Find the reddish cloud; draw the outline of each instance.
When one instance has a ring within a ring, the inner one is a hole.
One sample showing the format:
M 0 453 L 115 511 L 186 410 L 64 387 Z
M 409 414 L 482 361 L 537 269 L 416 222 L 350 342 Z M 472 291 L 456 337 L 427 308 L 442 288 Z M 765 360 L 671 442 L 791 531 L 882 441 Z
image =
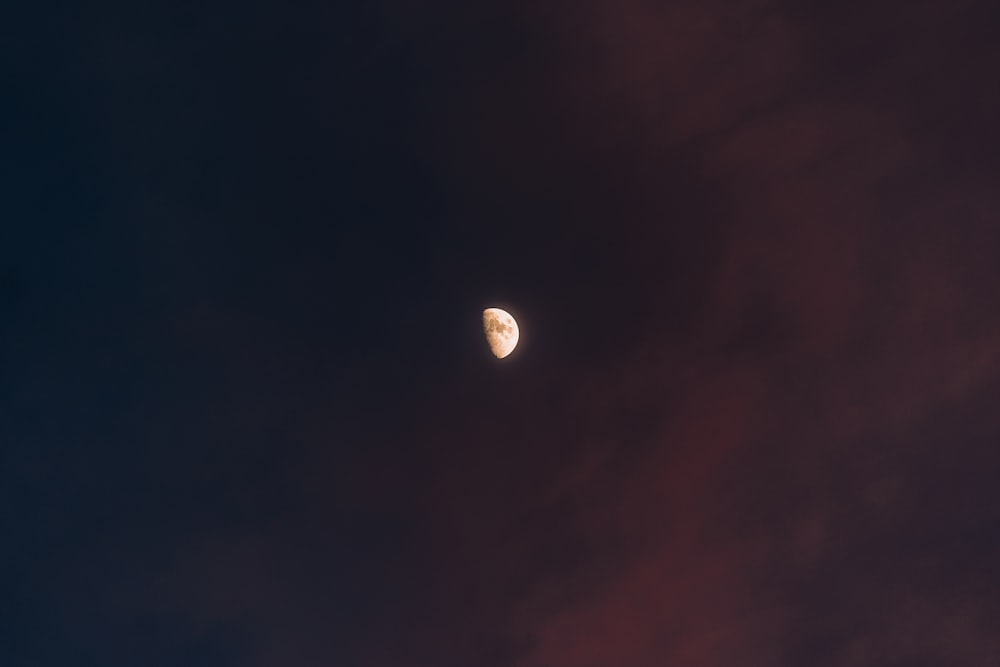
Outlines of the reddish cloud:
M 458 552 L 444 574 L 445 645 L 456 632 L 473 645 L 425 650 L 468 662 L 478 657 L 474 636 L 509 642 L 519 667 L 787 664 L 852 665 L 920 661 L 986 665 L 999 646 L 986 630 L 1000 609 L 971 583 L 956 551 L 966 536 L 994 525 L 1000 514 L 975 466 L 996 464 L 996 455 L 975 443 L 997 425 L 988 412 L 1000 368 L 1000 317 L 996 316 L 993 219 L 1000 208 L 985 180 L 953 178 L 954 169 L 975 174 L 976 162 L 952 162 L 939 137 L 964 131 L 948 119 L 930 128 L 909 84 L 930 62 L 951 72 L 969 65 L 952 51 L 975 19 L 972 3 L 942 15 L 926 7 L 908 11 L 900 35 L 887 35 L 897 16 L 812 17 L 775 7 L 684 4 L 663 8 L 632 2 L 613 6 L 591 3 L 543 18 L 562 48 L 528 72 L 518 61 L 458 104 L 477 118 L 460 127 L 506 170 L 518 196 L 541 191 L 546 201 L 590 200 L 594 194 L 573 187 L 598 181 L 617 216 L 602 221 L 597 214 L 565 227 L 567 240 L 603 227 L 635 240 L 629 247 L 652 314 L 598 375 L 549 360 L 523 359 L 545 368 L 524 371 L 522 396 L 452 402 L 432 423 L 445 443 L 427 513 L 444 552 Z M 694 172 L 698 196 L 713 200 L 706 253 L 696 232 L 689 234 L 696 256 L 706 260 L 697 306 L 686 334 L 670 327 L 671 310 L 655 312 L 658 286 L 669 296 L 671 270 L 647 259 L 678 225 L 671 197 L 697 207 L 669 181 L 671 160 Z M 980 573 L 999 546 L 985 537 L 971 558 Z M 979 92 L 951 86 L 950 95 L 980 100 Z M 948 516 L 974 516 L 953 533 Z M 484 420 L 503 433 L 472 435 Z M 952 477 L 943 482 L 937 461 L 944 457 Z M 580 161 L 550 180 L 569 155 Z M 922 43 L 939 24 L 945 37 Z

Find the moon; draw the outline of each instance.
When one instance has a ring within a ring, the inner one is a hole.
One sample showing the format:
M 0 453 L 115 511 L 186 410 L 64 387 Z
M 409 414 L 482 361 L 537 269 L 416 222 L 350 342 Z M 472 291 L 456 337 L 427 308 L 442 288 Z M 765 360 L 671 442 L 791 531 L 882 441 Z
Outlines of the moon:
M 488 308 L 483 311 L 483 326 L 487 341 L 492 352 L 499 359 L 505 358 L 513 351 L 519 341 L 519 328 L 513 317 L 507 312 L 498 308 Z

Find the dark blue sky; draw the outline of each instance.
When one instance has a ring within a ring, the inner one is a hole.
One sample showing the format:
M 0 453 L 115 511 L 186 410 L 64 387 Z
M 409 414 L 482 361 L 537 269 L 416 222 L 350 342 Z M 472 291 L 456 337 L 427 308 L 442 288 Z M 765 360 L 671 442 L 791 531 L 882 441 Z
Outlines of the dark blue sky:
M 986 1 L 777 5 L 758 2 L 386 2 L 362 3 L 160 3 L 22 8 L 4 23 L 0 241 L 0 665 L 203 666 L 540 667 L 991 665 L 999 663 L 1000 425 L 1000 209 L 998 12 Z M 518 317 L 523 339 L 509 359 L 493 360 L 480 333 L 480 310 L 497 305 Z

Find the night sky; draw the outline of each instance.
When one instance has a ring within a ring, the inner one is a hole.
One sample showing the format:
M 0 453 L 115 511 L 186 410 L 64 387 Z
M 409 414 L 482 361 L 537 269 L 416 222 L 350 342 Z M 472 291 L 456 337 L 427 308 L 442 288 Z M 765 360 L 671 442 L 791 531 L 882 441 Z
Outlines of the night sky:
M 0 135 L 0 664 L 4 667 L 994 667 L 1000 664 L 1000 8 L 994 0 L 771 2 L 760 0 L 223 2 L 22 3 L 3 20 Z M 507 308 L 519 321 L 522 341 L 506 360 L 490 355 L 479 318 L 487 306 Z

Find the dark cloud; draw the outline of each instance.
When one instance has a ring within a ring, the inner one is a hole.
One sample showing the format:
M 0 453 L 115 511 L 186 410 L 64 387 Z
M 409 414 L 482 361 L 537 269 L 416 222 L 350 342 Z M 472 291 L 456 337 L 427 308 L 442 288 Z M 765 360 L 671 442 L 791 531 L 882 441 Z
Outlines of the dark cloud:
M 983 472 L 998 463 L 981 438 L 997 429 L 986 407 L 996 396 L 998 319 L 992 306 L 996 281 L 989 218 L 997 203 L 980 173 L 985 155 L 972 147 L 989 136 L 982 114 L 997 107 L 997 95 L 967 81 L 997 57 L 976 25 L 986 8 L 980 5 L 806 12 L 773 5 L 585 5 L 563 13 L 524 16 L 528 28 L 561 35 L 558 45 L 528 68 L 513 59 L 473 95 L 457 95 L 462 120 L 449 134 L 493 152 L 475 163 L 510 171 L 484 194 L 515 191 L 519 207 L 547 206 L 542 249 L 516 252 L 519 257 L 558 257 L 560 243 L 590 249 L 597 262 L 560 276 L 561 286 L 523 282 L 525 292 L 565 297 L 573 306 L 539 298 L 561 314 L 589 306 L 629 333 L 578 337 L 570 330 L 537 351 L 516 398 L 488 395 L 439 409 L 430 432 L 443 445 L 428 512 L 444 559 L 452 554 L 431 626 L 426 655 L 457 662 L 477 661 L 503 640 L 517 665 L 802 664 L 988 664 L 998 649 L 987 628 L 997 614 L 989 565 L 998 507 Z M 501 425 L 484 436 L 478 427 L 483 421 Z M 601 266 L 608 255 L 623 265 Z
M 28 170 L 67 184 L 52 202 L 25 186 L 17 203 L 27 222 L 79 215 L 94 231 L 25 225 L 0 260 L 0 302 L 12 306 L 3 359 L 4 518 L 19 546 L 5 555 L 17 637 L 4 664 L 479 665 L 546 667 L 698 665 L 990 665 L 998 661 L 1000 495 L 996 492 L 1000 343 L 996 169 L 996 10 L 986 2 L 798 6 L 761 2 L 384 4 L 340 14 L 306 2 L 297 13 L 262 6 L 197 20 L 186 8 L 80 19 L 91 30 L 50 56 L 72 84 L 67 119 L 39 101 L 17 116 L 55 123 L 76 141 L 64 163 L 55 144 L 23 145 Z M 482 346 L 482 307 L 508 304 L 522 327 L 516 360 L 498 366 Z

